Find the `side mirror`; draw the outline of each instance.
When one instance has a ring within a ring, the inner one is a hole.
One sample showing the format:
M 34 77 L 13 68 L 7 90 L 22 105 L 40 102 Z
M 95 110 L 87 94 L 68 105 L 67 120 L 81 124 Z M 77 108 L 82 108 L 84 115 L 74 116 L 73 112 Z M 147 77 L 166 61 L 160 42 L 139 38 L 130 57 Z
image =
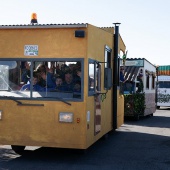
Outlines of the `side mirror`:
M 107 90 L 111 89 L 112 85 L 112 69 L 110 68 L 105 68 L 104 73 L 104 88 Z

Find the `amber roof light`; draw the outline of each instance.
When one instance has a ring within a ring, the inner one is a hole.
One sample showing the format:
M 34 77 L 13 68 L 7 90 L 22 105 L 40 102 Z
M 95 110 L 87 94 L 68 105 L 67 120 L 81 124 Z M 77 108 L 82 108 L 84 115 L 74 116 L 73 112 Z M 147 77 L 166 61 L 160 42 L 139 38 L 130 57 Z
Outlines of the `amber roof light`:
M 37 18 L 37 14 L 36 13 L 32 13 L 31 16 L 31 23 L 32 25 L 37 24 L 38 24 Z

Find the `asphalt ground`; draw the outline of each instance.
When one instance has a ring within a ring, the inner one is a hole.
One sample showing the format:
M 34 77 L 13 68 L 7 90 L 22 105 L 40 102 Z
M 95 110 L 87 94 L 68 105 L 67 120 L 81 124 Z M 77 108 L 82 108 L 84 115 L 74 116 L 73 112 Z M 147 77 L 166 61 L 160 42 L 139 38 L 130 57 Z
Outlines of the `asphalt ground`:
M 137 121 L 130 118 L 126 119 L 124 124 L 120 128 L 113 132 L 108 134 L 107 138 L 103 138 L 97 142 L 93 145 L 84 153 L 79 152 L 79 150 L 65 149 L 50 148 L 34 147 L 26 147 L 26 151 L 24 155 L 20 156 L 15 153 L 11 150 L 10 146 L 0 146 L 0 169 L 5 170 L 22 170 L 26 169 L 37 170 L 51 170 L 55 169 L 68 170 L 124 170 L 170 170 L 170 108 L 162 108 L 156 111 L 153 116 L 141 118 Z

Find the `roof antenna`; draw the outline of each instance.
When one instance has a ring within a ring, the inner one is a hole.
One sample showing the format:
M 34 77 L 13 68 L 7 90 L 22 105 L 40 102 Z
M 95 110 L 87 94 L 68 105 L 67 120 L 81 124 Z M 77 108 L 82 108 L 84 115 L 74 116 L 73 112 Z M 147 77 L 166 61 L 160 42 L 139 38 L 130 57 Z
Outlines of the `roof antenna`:
M 36 13 L 32 13 L 31 18 L 31 23 L 32 25 L 37 24 L 38 24 L 37 18 L 37 14 Z

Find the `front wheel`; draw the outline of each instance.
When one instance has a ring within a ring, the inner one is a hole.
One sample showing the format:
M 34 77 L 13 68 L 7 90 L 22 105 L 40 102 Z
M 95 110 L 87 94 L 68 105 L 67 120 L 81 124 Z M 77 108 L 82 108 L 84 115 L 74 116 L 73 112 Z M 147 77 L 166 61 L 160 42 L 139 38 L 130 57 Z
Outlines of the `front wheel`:
M 16 152 L 14 153 L 20 154 L 18 155 L 22 155 L 24 152 L 25 146 L 11 145 L 12 150 Z

